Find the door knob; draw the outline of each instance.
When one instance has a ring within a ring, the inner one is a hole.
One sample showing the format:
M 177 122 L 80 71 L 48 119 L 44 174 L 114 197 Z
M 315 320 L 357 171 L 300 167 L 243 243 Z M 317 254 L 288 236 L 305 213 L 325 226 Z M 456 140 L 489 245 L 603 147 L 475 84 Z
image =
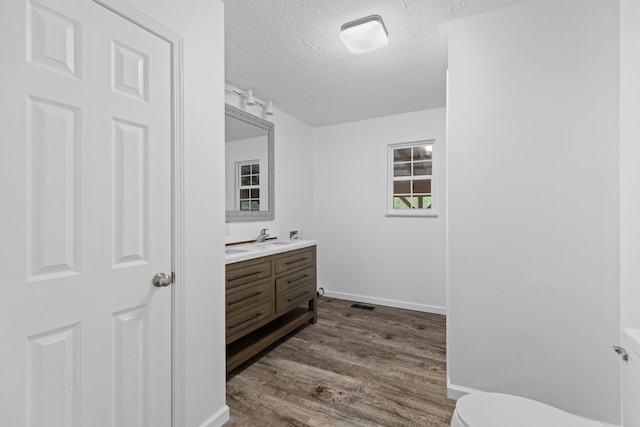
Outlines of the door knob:
M 169 275 L 165 273 L 162 272 L 160 273 L 155 274 L 152 280 L 153 285 L 157 287 L 164 287 L 169 286 L 172 282 L 172 277 Z

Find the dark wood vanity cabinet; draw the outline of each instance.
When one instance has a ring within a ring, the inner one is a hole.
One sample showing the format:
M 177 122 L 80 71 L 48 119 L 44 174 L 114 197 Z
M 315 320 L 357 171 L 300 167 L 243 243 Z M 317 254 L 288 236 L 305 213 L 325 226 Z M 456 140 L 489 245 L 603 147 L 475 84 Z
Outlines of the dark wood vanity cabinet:
M 264 349 L 300 326 L 317 322 L 316 263 L 316 247 L 312 246 L 226 265 L 226 316 L 227 372 L 231 371 Z

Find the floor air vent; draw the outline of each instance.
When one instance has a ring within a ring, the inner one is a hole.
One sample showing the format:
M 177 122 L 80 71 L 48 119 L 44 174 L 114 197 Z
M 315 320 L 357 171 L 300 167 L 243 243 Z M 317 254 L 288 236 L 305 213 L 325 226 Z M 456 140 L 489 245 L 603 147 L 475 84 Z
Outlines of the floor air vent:
M 372 306 L 370 306 L 359 304 L 355 303 L 357 304 L 352 304 L 351 307 L 360 309 L 369 310 L 373 310 L 376 308 Z

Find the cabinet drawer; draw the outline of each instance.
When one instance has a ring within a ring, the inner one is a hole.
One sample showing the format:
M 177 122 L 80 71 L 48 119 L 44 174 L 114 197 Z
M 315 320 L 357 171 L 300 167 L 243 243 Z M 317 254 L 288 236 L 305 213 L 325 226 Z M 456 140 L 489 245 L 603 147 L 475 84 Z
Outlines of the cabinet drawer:
M 316 290 L 316 282 L 314 280 L 287 292 L 277 294 L 276 308 L 276 312 L 283 312 L 294 308 L 297 306 L 314 298 Z
M 227 316 L 242 310 L 266 299 L 273 300 L 273 285 L 271 279 L 266 279 L 265 281 L 252 285 L 239 286 L 226 291 L 226 310 Z
M 276 294 L 278 295 L 289 292 L 302 287 L 306 285 L 310 282 L 315 282 L 315 268 L 310 267 L 303 270 L 283 276 L 277 279 L 276 280 Z
M 277 256 L 275 263 L 276 275 L 278 275 L 299 268 L 313 265 L 315 261 L 314 248 L 305 248 L 281 255 Z
M 272 273 L 272 264 L 271 260 L 263 260 L 259 262 L 251 261 L 238 263 L 233 269 L 228 269 L 226 273 L 226 289 L 230 289 L 265 278 L 271 277 Z
M 232 314 L 228 314 L 226 320 L 226 328 L 227 342 L 231 342 L 232 340 L 249 332 L 262 324 L 264 320 L 268 320 L 273 315 L 273 300 L 270 299 Z

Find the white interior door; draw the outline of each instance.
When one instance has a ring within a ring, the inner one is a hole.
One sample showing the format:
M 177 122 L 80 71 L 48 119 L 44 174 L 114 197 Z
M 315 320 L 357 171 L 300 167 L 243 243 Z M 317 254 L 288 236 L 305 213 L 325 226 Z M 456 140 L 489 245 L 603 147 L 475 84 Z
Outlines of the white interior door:
M 2 141 L 0 159 L 1 182 L 0 253 L 3 278 L 0 302 L 0 426 L 169 426 L 171 422 L 171 289 L 152 286 L 152 277 L 159 272 L 171 273 L 171 53 L 168 43 L 90 0 L 4 0 L 0 1 L 0 105 Z

